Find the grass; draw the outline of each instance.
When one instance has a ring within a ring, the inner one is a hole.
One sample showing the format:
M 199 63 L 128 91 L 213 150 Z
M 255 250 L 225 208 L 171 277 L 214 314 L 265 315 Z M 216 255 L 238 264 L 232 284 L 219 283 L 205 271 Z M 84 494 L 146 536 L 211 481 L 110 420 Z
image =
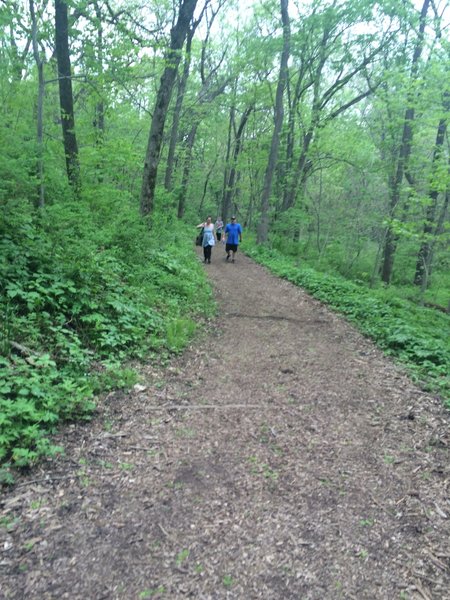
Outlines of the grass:
M 232 576 L 228 575 L 224 575 L 226 576 L 223 576 L 222 581 L 223 585 L 227 588 L 231 588 L 234 584 L 234 580 Z
M 183 549 L 183 550 L 179 552 L 176 558 L 176 563 L 178 567 L 181 567 L 184 562 L 188 559 L 190 553 L 188 549 Z

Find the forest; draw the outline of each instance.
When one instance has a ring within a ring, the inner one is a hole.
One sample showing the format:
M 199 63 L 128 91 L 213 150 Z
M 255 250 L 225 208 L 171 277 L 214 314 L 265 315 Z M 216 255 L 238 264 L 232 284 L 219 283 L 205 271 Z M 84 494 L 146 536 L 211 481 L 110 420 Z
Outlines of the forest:
M 227 220 L 235 213 L 245 231 L 243 251 L 340 312 L 410 370 L 413 379 L 448 403 L 450 395 L 450 208 L 450 9 L 444 0 L 247 0 L 53 0 L 0 0 L 0 442 L 1 482 L 11 480 L 11 468 L 31 465 L 41 456 L 60 452 L 49 436 L 62 420 L 91 418 L 95 398 L 109 389 L 128 388 L 139 379 L 134 365 L 142 361 L 167 361 L 186 346 L 203 320 L 215 314 L 212 293 L 194 250 L 195 225 L 209 215 Z

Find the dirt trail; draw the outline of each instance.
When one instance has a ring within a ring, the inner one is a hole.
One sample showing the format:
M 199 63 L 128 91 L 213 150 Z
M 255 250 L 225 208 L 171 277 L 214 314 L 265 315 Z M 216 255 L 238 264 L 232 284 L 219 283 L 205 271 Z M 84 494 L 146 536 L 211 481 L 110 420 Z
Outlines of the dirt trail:
M 449 415 L 434 398 L 418 390 L 403 373 L 349 325 L 299 289 L 269 274 L 240 253 L 235 264 L 224 263 L 221 248 L 214 248 L 212 265 L 205 265 L 215 288 L 220 311 L 202 342 L 189 349 L 163 373 L 148 366 L 146 391 L 110 395 L 91 424 L 71 427 L 61 435 L 67 455 L 45 463 L 2 496 L 0 540 L 0 599 L 131 599 L 152 598 L 325 600 L 330 599 L 450 599 Z

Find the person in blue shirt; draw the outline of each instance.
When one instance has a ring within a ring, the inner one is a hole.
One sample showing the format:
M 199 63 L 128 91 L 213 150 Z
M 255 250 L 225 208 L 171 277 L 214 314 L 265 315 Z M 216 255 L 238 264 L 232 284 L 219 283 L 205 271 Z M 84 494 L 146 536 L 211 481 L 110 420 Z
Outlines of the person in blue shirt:
M 226 259 L 228 261 L 231 255 L 231 262 L 234 263 L 235 261 L 235 255 L 238 248 L 238 244 L 242 242 L 242 228 L 240 224 L 236 222 L 236 216 L 231 216 L 231 222 L 226 225 L 224 233 L 225 237 L 225 241 Z

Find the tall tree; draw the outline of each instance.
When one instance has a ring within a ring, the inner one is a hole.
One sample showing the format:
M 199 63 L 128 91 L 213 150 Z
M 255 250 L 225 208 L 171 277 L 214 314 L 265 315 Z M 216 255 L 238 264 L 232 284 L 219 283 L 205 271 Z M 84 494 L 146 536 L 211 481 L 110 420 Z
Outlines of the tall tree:
M 348 34 L 346 31 L 359 24 L 361 17 L 351 2 L 341 6 L 335 3 L 325 8 L 323 14 L 312 13 L 302 24 L 299 47 L 295 49 L 294 64 L 298 67 L 293 79 L 295 85 L 288 87 L 288 107 L 289 111 L 286 142 L 282 211 L 294 207 L 299 189 L 303 188 L 314 165 L 311 159 L 311 149 L 320 131 L 342 114 L 372 94 L 379 82 L 371 80 L 369 71 L 376 61 L 379 54 L 393 40 L 393 35 L 388 26 L 382 36 Z M 296 149 L 295 137 L 301 138 Z
M 45 90 L 44 71 L 44 53 L 40 53 L 38 41 L 38 30 L 36 13 L 35 9 L 34 0 L 29 0 L 29 4 L 32 28 L 32 42 L 33 54 L 38 72 L 38 88 L 37 111 L 37 149 L 38 153 L 37 160 L 37 172 L 39 189 L 38 192 L 38 206 L 43 207 L 45 203 L 44 180 L 43 134 L 43 111 Z
M 225 58 L 226 52 L 226 47 L 222 52 L 216 62 L 212 65 L 211 59 L 208 55 L 207 50 L 214 21 L 218 13 L 224 4 L 224 0 L 220 0 L 215 8 L 211 8 L 211 14 L 206 13 L 207 21 L 207 27 L 205 39 L 202 42 L 201 58 L 199 68 L 200 72 L 201 86 L 197 94 L 196 102 L 196 106 L 190 113 L 190 128 L 182 146 L 183 160 L 183 168 L 181 185 L 178 197 L 178 218 L 182 218 L 184 215 L 188 185 L 191 171 L 193 149 L 198 129 L 201 122 L 208 112 L 208 107 L 217 97 L 223 93 L 229 81 L 227 77 L 223 77 L 219 75 L 219 70 Z M 207 67 L 210 63 L 211 65 L 207 73 Z
M 66 161 L 66 167 L 68 179 L 76 195 L 80 193 L 81 184 L 80 175 L 80 167 L 78 153 L 78 147 L 75 130 L 74 104 L 73 99 L 71 64 L 70 58 L 69 41 L 68 9 L 67 4 L 64 0 L 55 0 L 55 43 L 58 71 L 59 95 L 64 149 Z
M 227 185 L 229 176 L 230 164 L 230 159 L 232 148 L 232 134 L 235 129 L 235 111 L 236 113 L 235 101 L 233 100 L 230 108 L 230 112 L 228 125 L 228 129 L 226 150 L 224 170 L 224 174 L 222 190 L 222 216 L 226 221 L 227 215 L 224 214 L 225 205 L 227 203 L 226 199 L 227 193 Z
M 419 73 L 419 63 L 424 47 L 424 37 L 427 14 L 431 0 L 424 0 L 420 15 L 418 36 L 415 45 L 412 58 L 410 74 L 409 90 L 407 96 L 407 106 L 404 114 L 402 135 L 393 174 L 389 181 L 390 196 L 389 211 L 390 217 L 393 218 L 400 201 L 403 179 L 408 170 L 413 138 L 413 123 L 415 115 L 416 84 Z M 397 241 L 395 232 L 392 226 L 388 225 L 385 236 L 381 274 L 381 278 L 384 283 L 389 284 L 391 280 Z
M 103 83 L 103 71 L 104 35 L 102 19 L 102 15 L 98 1 L 95 0 L 94 5 L 95 9 L 97 32 L 96 42 L 97 64 L 98 78 L 101 86 Z M 95 113 L 94 126 L 97 131 L 97 143 L 101 143 L 103 141 L 105 126 L 105 107 L 102 89 L 100 91 L 100 95 L 95 107 Z
M 436 137 L 435 146 L 433 152 L 429 199 L 426 210 L 425 220 L 423 228 L 423 241 L 420 247 L 417 258 L 414 280 L 414 284 L 426 289 L 431 266 L 433 247 L 433 234 L 436 234 L 436 216 L 438 207 L 439 187 L 440 187 L 439 176 L 441 170 L 440 166 L 444 143 L 447 130 L 448 120 L 448 116 L 450 109 L 450 92 L 445 89 L 443 106 L 445 115 L 439 122 Z
M 189 29 L 187 38 L 185 58 L 183 72 L 178 84 L 176 99 L 173 115 L 172 124 L 169 141 L 168 155 L 167 160 L 164 185 L 166 190 L 170 192 L 173 186 L 172 182 L 175 159 L 175 153 L 178 137 L 181 112 L 190 70 L 191 58 L 192 40 L 195 29 L 193 27 Z
M 288 0 L 280 0 L 281 17 L 283 30 L 283 45 L 280 62 L 280 68 L 276 93 L 274 112 L 274 125 L 268 161 L 264 178 L 264 183 L 261 198 L 261 220 L 258 229 L 257 239 L 258 243 L 263 243 L 267 241 L 269 226 L 269 202 L 271 194 L 273 177 L 277 161 L 280 141 L 280 134 L 284 117 L 283 98 L 288 76 L 288 61 L 290 50 L 290 23 L 288 11 Z
M 241 117 L 239 125 L 235 137 L 233 154 L 232 163 L 230 167 L 229 174 L 222 210 L 222 217 L 226 223 L 231 207 L 232 196 L 235 190 L 238 158 L 242 147 L 242 139 L 245 126 L 254 106 L 251 105 L 245 109 Z
M 187 34 L 186 48 L 184 65 L 182 75 L 178 83 L 177 93 L 173 116 L 169 145 L 164 186 L 167 191 L 172 191 L 172 180 L 175 158 L 175 153 L 179 130 L 180 118 L 190 70 L 191 61 L 192 41 L 196 30 L 202 19 L 206 6 L 206 4 L 198 19 L 194 21 Z
M 140 206 L 142 215 L 149 215 L 153 212 L 156 181 L 163 135 L 167 113 L 176 76 L 181 57 L 181 52 L 198 0 L 182 0 L 176 24 L 171 31 L 170 42 L 166 57 L 166 65 L 162 74 L 154 108 L 144 164 Z
M 177 214 L 180 219 L 184 216 L 187 192 L 192 162 L 192 155 L 197 132 L 200 124 L 206 113 L 207 106 L 213 102 L 216 97 L 223 93 L 228 82 L 226 78 L 213 83 L 209 76 L 206 79 L 202 73 L 202 86 L 197 96 L 197 109 L 192 112 L 190 130 L 183 143 L 183 170 L 178 205 L 178 210 Z

